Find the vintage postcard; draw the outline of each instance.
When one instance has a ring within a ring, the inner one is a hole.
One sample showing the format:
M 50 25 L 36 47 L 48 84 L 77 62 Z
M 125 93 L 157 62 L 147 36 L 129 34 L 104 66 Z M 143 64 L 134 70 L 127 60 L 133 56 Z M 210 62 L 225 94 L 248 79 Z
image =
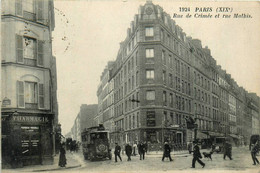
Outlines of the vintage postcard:
M 235 172 L 260 172 L 260 166 L 260 50 L 260 3 L 256 1 L 220 1 L 120 0 L 1 0 L 1 172 L 147 172 L 188 172 L 192 171 Z

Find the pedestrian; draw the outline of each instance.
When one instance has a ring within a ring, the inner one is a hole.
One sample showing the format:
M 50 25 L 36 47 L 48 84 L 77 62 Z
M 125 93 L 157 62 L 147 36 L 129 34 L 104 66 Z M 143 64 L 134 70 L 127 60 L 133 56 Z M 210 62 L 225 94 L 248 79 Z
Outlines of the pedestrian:
M 211 148 L 213 153 L 215 151 L 216 147 L 215 143 L 212 143 Z
M 121 162 L 122 160 L 120 155 L 121 151 L 121 147 L 117 144 L 119 143 L 114 143 L 116 144 L 114 153 L 115 155 L 115 162 L 117 162 L 117 158 L 118 156 Z
M 148 150 L 148 146 L 147 142 L 144 142 L 144 148 L 146 155 Z
M 163 162 L 165 157 L 169 158 L 170 161 L 173 161 L 170 154 L 171 150 L 171 148 L 169 144 L 167 143 L 169 142 L 165 142 L 164 147 L 164 151 L 162 159 Z
M 224 161 L 227 155 L 231 161 L 232 159 L 232 145 L 228 142 L 226 141 L 224 144 L 224 155 L 223 157 Z
M 259 148 L 259 141 L 257 141 L 254 145 L 251 150 L 251 154 L 253 162 L 253 165 L 256 165 L 256 163 L 259 164 L 259 162 L 257 158 L 256 157 L 257 152 L 258 154 Z
M 136 142 L 133 144 L 133 155 L 136 156 L 137 145 Z
M 192 142 L 189 142 L 188 147 L 189 154 L 193 153 L 192 152 Z
M 59 164 L 60 167 L 65 167 L 67 163 L 66 161 L 66 157 L 65 144 L 63 143 L 60 148 Z
M 140 142 L 138 145 L 138 151 L 140 156 L 140 160 L 144 160 L 145 158 L 145 147 L 143 143 L 144 142 Z
M 131 161 L 132 148 L 133 147 L 128 144 L 130 143 L 127 143 L 125 147 L 125 151 L 128 158 L 127 161 Z
M 193 149 L 193 154 L 192 167 L 190 168 L 195 168 L 195 164 L 197 160 L 199 164 L 203 166 L 201 167 L 204 168 L 205 167 L 205 163 L 203 163 L 200 159 L 202 158 L 198 144 L 198 141 L 193 141 L 194 146 Z

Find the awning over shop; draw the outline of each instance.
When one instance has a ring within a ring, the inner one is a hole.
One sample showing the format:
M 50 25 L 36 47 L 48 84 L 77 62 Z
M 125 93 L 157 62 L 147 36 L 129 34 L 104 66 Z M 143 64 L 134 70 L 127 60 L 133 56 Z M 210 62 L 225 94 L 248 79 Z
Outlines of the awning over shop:
M 236 139 L 240 139 L 239 136 L 238 136 L 234 134 L 229 134 L 230 137 L 231 135 L 231 137 Z
M 199 131 L 197 131 L 197 138 L 202 139 L 207 139 L 209 137 L 207 135 Z
M 209 135 L 213 137 L 223 137 L 225 135 L 217 132 L 208 132 Z

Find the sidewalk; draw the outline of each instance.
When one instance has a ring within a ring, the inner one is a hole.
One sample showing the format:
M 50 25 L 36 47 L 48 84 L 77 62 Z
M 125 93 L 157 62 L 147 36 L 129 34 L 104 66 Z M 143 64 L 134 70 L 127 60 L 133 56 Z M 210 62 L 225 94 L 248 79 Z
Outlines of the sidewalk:
M 3 173 L 8 172 L 35 172 L 52 171 L 57 170 L 70 169 L 74 168 L 81 167 L 81 161 L 75 152 L 75 154 L 74 154 L 67 151 L 66 153 L 67 163 L 66 167 L 62 167 L 64 168 L 58 166 L 59 159 L 59 155 L 58 153 L 55 157 L 54 155 L 54 163 L 51 165 L 38 165 L 26 166 L 22 168 L 10 169 L 3 169 L 2 171 Z

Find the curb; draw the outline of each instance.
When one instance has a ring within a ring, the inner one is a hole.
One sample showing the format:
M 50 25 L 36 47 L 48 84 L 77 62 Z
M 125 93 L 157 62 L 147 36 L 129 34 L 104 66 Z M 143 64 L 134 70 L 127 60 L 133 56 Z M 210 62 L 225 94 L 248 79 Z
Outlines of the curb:
M 31 172 L 40 172 L 51 171 L 60 170 L 67 169 L 71 169 L 81 167 L 81 165 L 74 165 L 76 166 L 71 166 L 63 168 L 59 167 L 59 168 L 48 169 L 34 170 Z

